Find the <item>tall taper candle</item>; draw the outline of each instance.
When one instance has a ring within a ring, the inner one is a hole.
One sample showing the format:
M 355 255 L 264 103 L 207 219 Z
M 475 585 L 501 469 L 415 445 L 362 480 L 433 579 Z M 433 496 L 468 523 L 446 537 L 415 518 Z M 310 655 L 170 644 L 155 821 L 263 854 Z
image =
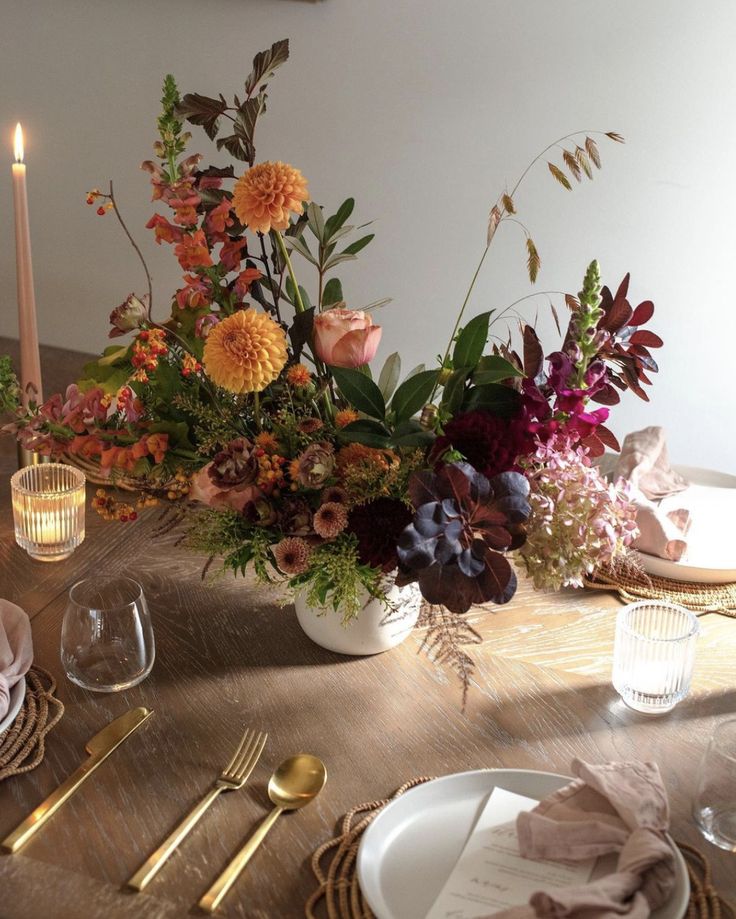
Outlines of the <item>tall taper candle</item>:
M 23 136 L 20 123 L 16 125 L 14 150 L 15 160 L 12 166 L 15 224 L 18 310 L 19 317 L 20 360 L 20 376 L 23 404 L 26 405 L 30 396 L 38 402 L 42 402 L 41 373 L 32 265 L 26 182 L 26 167 L 23 161 Z M 34 388 L 29 391 L 29 384 Z

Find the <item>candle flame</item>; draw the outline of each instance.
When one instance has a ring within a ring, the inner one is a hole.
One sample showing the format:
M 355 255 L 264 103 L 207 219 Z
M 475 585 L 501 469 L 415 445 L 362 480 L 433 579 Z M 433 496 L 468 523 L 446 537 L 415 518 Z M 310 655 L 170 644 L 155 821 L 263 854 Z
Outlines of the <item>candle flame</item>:
M 17 122 L 14 138 L 14 153 L 16 162 L 20 163 L 23 162 L 24 156 L 23 134 L 21 124 Z

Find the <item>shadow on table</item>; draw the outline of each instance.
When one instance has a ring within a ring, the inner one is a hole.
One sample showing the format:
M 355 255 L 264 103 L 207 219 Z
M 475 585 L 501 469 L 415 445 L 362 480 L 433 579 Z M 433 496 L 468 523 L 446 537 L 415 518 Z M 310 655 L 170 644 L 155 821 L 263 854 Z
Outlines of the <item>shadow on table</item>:
M 689 723 L 695 720 L 719 718 L 736 715 L 736 689 L 713 690 L 705 694 L 689 696 L 669 712 L 661 715 L 649 715 L 632 710 L 625 705 L 609 681 L 596 684 L 550 690 L 526 691 L 504 698 L 495 704 L 483 706 L 483 716 L 492 721 L 502 736 L 507 735 L 513 744 L 521 740 L 537 741 L 548 738 L 592 734 L 613 729 L 634 729 L 643 725 L 656 731 L 657 727 L 686 730 Z

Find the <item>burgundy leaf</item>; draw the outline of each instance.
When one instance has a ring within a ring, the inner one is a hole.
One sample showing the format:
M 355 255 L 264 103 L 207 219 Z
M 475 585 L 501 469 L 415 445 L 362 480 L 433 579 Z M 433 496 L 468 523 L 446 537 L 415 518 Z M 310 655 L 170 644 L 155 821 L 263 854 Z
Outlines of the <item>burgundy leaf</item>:
M 532 380 L 536 378 L 541 371 L 543 366 L 544 356 L 543 350 L 533 326 L 525 325 L 523 336 L 524 354 L 524 367 L 525 375 Z
M 614 405 L 620 403 L 620 397 L 612 385 L 607 384 L 592 397 L 592 401 L 602 405 Z
M 654 305 L 652 301 L 644 301 L 635 308 L 629 325 L 639 326 L 649 321 L 654 312 Z
M 595 433 L 600 441 L 605 445 L 609 447 L 616 452 L 620 452 L 620 445 L 614 434 L 604 424 L 598 424 L 595 430 Z
M 663 340 L 656 334 L 648 330 L 638 330 L 630 337 L 630 343 L 636 345 L 644 345 L 644 346 L 657 348 L 663 346 Z

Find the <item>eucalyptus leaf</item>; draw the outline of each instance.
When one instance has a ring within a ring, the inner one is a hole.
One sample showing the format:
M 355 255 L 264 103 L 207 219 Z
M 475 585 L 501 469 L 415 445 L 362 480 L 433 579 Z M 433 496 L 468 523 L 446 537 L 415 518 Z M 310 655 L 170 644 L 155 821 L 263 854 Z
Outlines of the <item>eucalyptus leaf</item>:
M 489 311 L 472 318 L 459 334 L 453 352 L 453 367 L 457 369 L 474 367 L 481 358 L 487 342 L 490 317 L 493 311 Z
M 301 255 L 313 265 L 318 266 L 318 261 L 310 251 L 307 244 L 303 239 L 295 237 L 286 237 L 285 240 L 286 245 Z
M 384 398 L 378 386 L 364 374 L 357 370 L 348 368 L 330 367 L 330 371 L 341 393 L 354 408 L 373 418 L 384 419 L 386 407 Z
M 401 364 L 401 359 L 398 352 L 394 352 L 387 358 L 379 375 L 378 385 L 386 402 L 389 401 L 396 388 L 400 376 Z
M 342 254 L 355 255 L 371 242 L 375 235 L 376 234 L 368 234 L 347 246 Z
M 409 419 L 424 406 L 432 394 L 438 378 L 439 370 L 432 370 L 428 371 L 421 371 L 403 382 L 395 392 L 391 405 L 396 417 L 397 421 Z
M 321 244 L 325 242 L 325 223 L 321 208 L 315 202 L 309 202 L 306 209 L 309 227 Z
M 354 260 L 358 257 L 353 254 L 340 253 L 329 258 L 323 267 L 324 272 L 330 270 L 343 262 L 350 260 Z

